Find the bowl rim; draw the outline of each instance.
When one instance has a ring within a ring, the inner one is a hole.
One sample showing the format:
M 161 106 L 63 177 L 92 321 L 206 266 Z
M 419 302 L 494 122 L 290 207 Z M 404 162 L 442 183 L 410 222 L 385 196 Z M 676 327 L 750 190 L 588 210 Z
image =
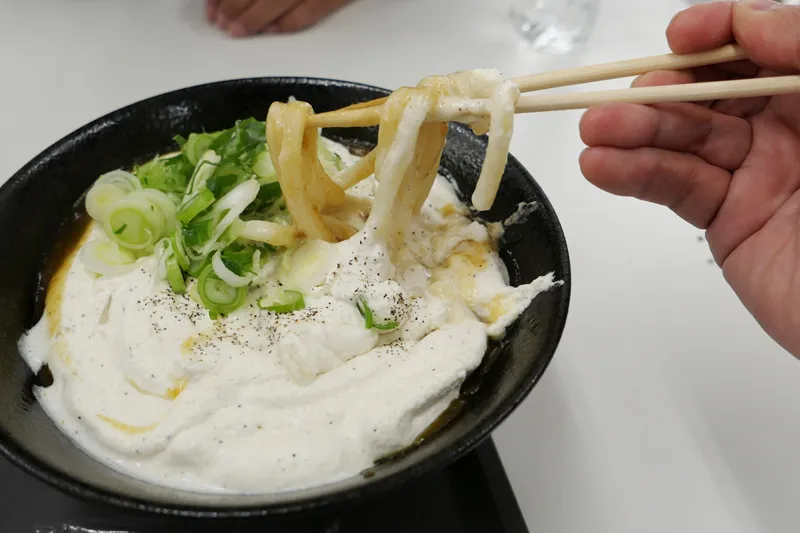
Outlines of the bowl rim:
M 165 503 L 127 496 L 80 481 L 45 464 L 13 441 L 5 432 L 0 432 L 0 454 L 17 467 L 61 492 L 93 503 L 108 504 L 125 509 L 165 516 L 188 518 L 246 518 L 295 515 L 299 512 L 317 513 L 354 503 L 363 498 L 378 495 L 436 470 L 447 467 L 483 442 L 522 402 L 541 378 L 552 360 L 566 325 L 571 295 L 571 264 L 565 236 L 559 219 L 550 201 L 538 183 L 515 157 L 509 153 L 509 161 L 518 167 L 539 196 L 538 202 L 550 216 L 552 225 L 551 232 L 555 242 L 562 272 L 556 316 L 556 328 L 543 347 L 543 363 L 525 376 L 523 386 L 518 387 L 499 403 L 493 415 L 480 424 L 475 425 L 463 438 L 409 466 L 386 477 L 354 487 L 349 487 L 326 494 L 302 497 L 294 501 L 243 505 L 200 505 Z M 69 149 L 71 143 L 110 122 L 115 122 L 127 116 L 138 107 L 155 101 L 214 87 L 269 83 L 277 85 L 284 83 L 323 86 L 334 86 L 347 89 L 368 90 L 389 95 L 391 90 L 363 83 L 320 77 L 296 76 L 264 76 L 227 79 L 189 86 L 153 95 L 114 110 L 91 121 L 67 134 L 43 150 L 8 178 L 0 187 L 0 199 L 13 192 L 14 186 L 37 168 L 41 161 Z M 469 129 L 461 124 L 451 124 L 451 129 L 469 135 Z

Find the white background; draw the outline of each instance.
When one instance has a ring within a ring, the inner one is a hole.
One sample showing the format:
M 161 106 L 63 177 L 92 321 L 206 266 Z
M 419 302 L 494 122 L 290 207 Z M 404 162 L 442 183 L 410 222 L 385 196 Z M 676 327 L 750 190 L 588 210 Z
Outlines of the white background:
M 519 117 L 512 150 L 545 189 L 562 221 L 573 261 L 573 296 L 568 325 L 553 364 L 528 399 L 494 435 L 531 532 L 795 532 L 800 526 L 800 364 L 767 339 L 725 284 L 698 232 L 663 208 L 603 194 L 583 180 L 576 161 L 581 148 L 577 111 Z M 266 75 L 309 75 L 345 79 L 389 87 L 412 84 L 425 75 L 479 67 L 497 67 L 509 76 L 667 52 L 663 31 L 674 13 L 685 6 L 681 0 L 605 0 L 589 46 L 567 57 L 548 57 L 520 48 L 508 23 L 504 3 L 491 0 L 358 0 L 313 30 L 295 35 L 232 40 L 204 22 L 203 0 L 0 0 L 0 179 L 5 179 L 49 144 L 92 119 L 137 100 L 180 87 L 222 79 Z M 621 88 L 627 79 L 600 85 Z

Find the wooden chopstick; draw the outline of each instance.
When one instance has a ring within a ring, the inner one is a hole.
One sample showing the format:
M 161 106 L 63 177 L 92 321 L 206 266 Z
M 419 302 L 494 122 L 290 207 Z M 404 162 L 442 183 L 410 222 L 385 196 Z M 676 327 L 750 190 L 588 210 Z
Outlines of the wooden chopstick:
M 563 110 L 585 109 L 597 105 L 608 103 L 626 103 L 653 104 L 673 102 L 695 102 L 711 100 L 754 97 L 796 93 L 800 93 L 800 75 L 771 77 L 665 86 L 648 87 L 566 94 L 527 94 L 519 98 L 516 108 L 516 113 L 530 113 Z M 323 115 L 312 116 L 309 122 L 309 127 L 365 127 L 380 124 L 381 109 L 379 105 L 355 109 L 344 113 L 328 115 L 321 121 L 312 119 Z M 488 101 L 476 100 L 474 106 L 462 111 L 454 111 L 441 104 L 429 117 L 429 121 L 458 121 L 473 114 L 488 114 Z
M 738 45 L 727 45 L 711 51 L 687 55 L 668 54 L 541 73 L 519 77 L 513 79 L 523 93 L 534 91 L 633 76 L 659 70 L 679 70 L 701 66 L 731 62 L 748 58 L 746 54 Z M 312 116 L 309 120 L 309 127 L 349 127 L 376 125 L 375 110 L 386 101 L 386 97 L 356 104 L 337 110 Z
M 796 93 L 800 92 L 800 75 L 771 77 L 665 86 L 648 87 L 568 94 L 535 94 L 521 96 L 516 107 L 516 113 L 527 113 L 562 110 L 585 109 L 595 105 L 613 103 L 655 104 L 673 102 L 697 102 L 710 100 L 743 98 Z
M 646 57 L 535 74 L 512 79 L 520 88 L 523 93 L 539 90 L 635 76 L 659 70 L 680 70 L 702 66 L 724 63 L 747 59 L 747 53 L 737 45 L 726 45 L 707 52 L 686 55 L 672 54 Z

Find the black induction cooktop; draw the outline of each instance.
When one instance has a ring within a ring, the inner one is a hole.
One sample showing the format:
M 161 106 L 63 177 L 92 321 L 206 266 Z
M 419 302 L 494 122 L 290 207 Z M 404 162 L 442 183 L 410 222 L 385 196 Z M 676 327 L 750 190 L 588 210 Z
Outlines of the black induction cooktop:
M 423 477 L 403 487 L 335 513 L 295 520 L 258 519 L 235 521 L 192 520 L 146 516 L 88 503 L 65 495 L 45 485 L 0 458 L 0 513 L 3 533 L 172 533 L 186 531 L 194 533 L 218 532 L 233 533 L 413 533 L 528 533 L 527 528 L 493 442 L 488 440 L 473 452 L 443 471 Z

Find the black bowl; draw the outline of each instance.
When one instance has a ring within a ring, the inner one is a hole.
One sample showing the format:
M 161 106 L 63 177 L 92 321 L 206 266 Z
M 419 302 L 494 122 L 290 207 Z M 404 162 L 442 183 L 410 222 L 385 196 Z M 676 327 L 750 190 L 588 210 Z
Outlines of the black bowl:
M 480 368 L 469 377 L 462 390 L 466 405 L 453 421 L 419 447 L 348 480 L 307 490 L 259 495 L 212 495 L 188 492 L 152 485 L 113 470 L 79 450 L 51 421 L 32 396 L 32 389 L 43 377 L 33 375 L 19 354 L 17 343 L 21 334 L 38 320 L 41 310 L 35 299 L 46 258 L 54 252 L 57 233 L 73 215 L 76 203 L 100 174 L 114 168 L 126 168 L 173 148 L 173 135 L 228 128 L 239 118 L 265 117 L 271 103 L 293 97 L 310 102 L 319 113 L 388 94 L 384 89 L 344 82 L 305 78 L 256 78 L 208 84 L 156 96 L 104 116 L 60 140 L 31 161 L 0 188 L 0 247 L 7 252 L 0 256 L 0 396 L 0 450 L 12 462 L 50 484 L 72 495 L 149 512 L 197 517 L 244 517 L 326 509 L 390 488 L 435 469 L 445 467 L 480 443 L 528 394 L 551 360 L 565 325 L 570 291 L 569 255 L 560 224 L 546 196 L 533 179 L 513 157 L 509 160 L 497 202 L 484 218 L 491 221 L 502 220 L 514 212 L 521 201 L 537 201 L 539 206 L 524 223 L 510 228 L 501 247 L 513 284 L 528 282 L 551 271 L 564 284 L 538 296 L 502 342 L 493 345 Z M 459 125 L 452 126 L 441 165 L 466 196 L 471 193 L 480 170 L 487 141 Z M 376 128 L 329 130 L 326 134 L 343 142 L 366 144 L 377 142 Z

